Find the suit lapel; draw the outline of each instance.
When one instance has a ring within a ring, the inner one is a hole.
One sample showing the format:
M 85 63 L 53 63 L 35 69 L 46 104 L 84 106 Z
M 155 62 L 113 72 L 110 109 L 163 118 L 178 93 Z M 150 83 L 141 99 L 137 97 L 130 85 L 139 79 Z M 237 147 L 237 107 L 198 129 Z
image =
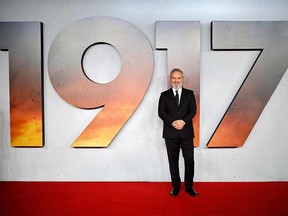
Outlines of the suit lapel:
M 182 103 L 184 102 L 186 96 L 186 92 L 187 93 L 185 88 L 182 87 L 182 90 L 180 99 L 180 103 L 179 107 L 178 106 L 176 102 L 174 94 L 172 88 L 169 90 L 169 96 L 177 108 L 178 108 L 180 108 Z
M 182 90 L 180 100 L 180 104 L 179 106 L 180 108 L 185 99 L 186 95 L 186 91 L 182 86 Z
M 169 96 L 170 98 L 173 102 L 176 107 L 178 107 L 176 102 L 174 94 L 172 88 L 170 88 L 169 92 Z

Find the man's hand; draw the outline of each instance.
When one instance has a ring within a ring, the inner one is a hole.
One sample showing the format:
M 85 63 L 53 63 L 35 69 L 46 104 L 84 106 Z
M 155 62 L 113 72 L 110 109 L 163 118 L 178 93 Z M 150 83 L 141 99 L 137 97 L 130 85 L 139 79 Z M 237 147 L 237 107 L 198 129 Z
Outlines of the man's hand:
M 185 124 L 185 122 L 184 121 L 180 119 L 181 120 L 175 120 L 172 124 L 173 127 L 178 130 L 182 130 Z

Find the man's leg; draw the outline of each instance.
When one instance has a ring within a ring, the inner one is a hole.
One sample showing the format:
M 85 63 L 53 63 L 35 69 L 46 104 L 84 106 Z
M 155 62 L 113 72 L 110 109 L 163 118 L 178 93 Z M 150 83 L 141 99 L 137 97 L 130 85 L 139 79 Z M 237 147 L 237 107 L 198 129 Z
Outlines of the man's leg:
M 188 139 L 186 140 L 182 140 L 181 143 L 182 154 L 183 154 L 185 166 L 185 187 L 188 188 L 193 188 L 194 169 L 194 150 L 193 139 Z
M 179 171 L 179 156 L 180 148 L 178 139 L 165 139 L 166 146 L 167 150 L 169 165 L 170 172 L 172 183 L 174 190 L 178 191 L 178 192 L 180 191 L 181 181 Z

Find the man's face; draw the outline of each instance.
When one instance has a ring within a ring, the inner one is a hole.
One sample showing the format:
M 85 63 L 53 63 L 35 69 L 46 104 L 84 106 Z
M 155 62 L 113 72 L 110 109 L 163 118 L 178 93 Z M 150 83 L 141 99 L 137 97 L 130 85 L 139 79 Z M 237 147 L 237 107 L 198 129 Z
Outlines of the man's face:
M 181 72 L 176 71 L 170 74 L 170 78 L 171 86 L 176 89 L 179 89 L 182 85 L 183 77 L 181 73 Z

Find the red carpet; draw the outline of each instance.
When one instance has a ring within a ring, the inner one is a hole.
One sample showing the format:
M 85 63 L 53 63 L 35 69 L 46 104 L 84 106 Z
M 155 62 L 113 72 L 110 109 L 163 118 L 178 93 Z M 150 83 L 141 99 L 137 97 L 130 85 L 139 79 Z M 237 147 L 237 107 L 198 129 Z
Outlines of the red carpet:
M 170 183 L 126 182 L 121 183 L 99 182 L 0 182 L 0 215 L 27 215 L 31 216 L 36 215 L 131 215 L 178 215 L 219 215 L 223 216 L 227 215 L 231 216 L 244 215 L 288 215 L 288 182 L 238 183 L 195 183 L 195 188 L 199 193 L 200 197 L 191 197 L 182 189 L 178 197 L 170 197 L 169 194 L 171 188 Z

